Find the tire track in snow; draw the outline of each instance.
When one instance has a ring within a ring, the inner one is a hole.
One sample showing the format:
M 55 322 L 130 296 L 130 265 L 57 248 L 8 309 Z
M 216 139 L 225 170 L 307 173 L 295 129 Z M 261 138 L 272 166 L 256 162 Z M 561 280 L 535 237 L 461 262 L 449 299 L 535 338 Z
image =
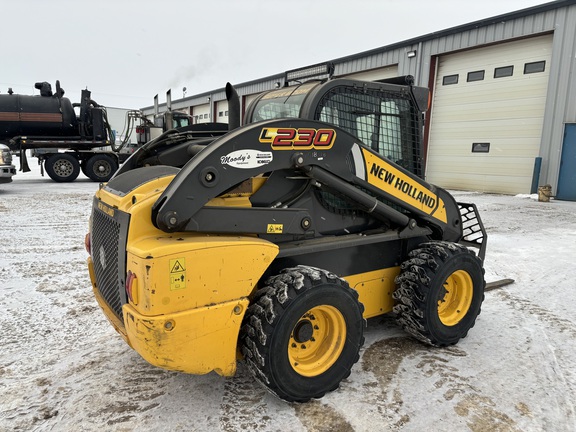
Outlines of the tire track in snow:
M 418 360 L 416 367 L 424 377 L 435 379 L 434 387 L 442 391 L 444 400 L 456 402 L 454 409 L 455 413 L 466 421 L 472 431 L 498 431 L 521 432 L 514 420 L 497 408 L 497 403 L 470 384 L 468 377 L 461 375 L 458 369 L 451 364 L 450 357 L 463 357 L 468 355 L 465 351 L 454 346 L 442 348 L 429 347 L 408 337 L 396 337 L 375 342 L 366 349 L 363 358 L 363 368 L 373 373 L 379 383 L 383 401 L 378 403 L 384 417 L 388 419 L 388 427 L 392 430 L 400 430 L 409 425 L 411 420 L 408 408 L 404 406 L 404 397 L 399 387 L 395 385 L 401 364 L 405 359 Z
M 559 344 L 550 341 L 550 331 L 556 332 L 560 335 L 566 335 L 569 339 L 576 340 L 576 323 L 568 319 L 559 316 L 553 312 L 538 304 L 536 304 L 527 299 L 514 295 L 507 291 L 498 291 L 497 294 L 506 304 L 514 310 L 522 312 L 529 317 L 535 317 L 548 325 L 544 328 L 539 329 L 539 335 L 547 340 L 545 345 L 548 353 L 547 359 L 552 361 L 552 365 L 548 364 L 543 364 L 541 368 L 545 369 L 552 382 L 560 382 L 562 387 L 566 389 L 566 395 L 570 395 L 576 393 L 576 386 L 572 383 L 576 382 L 576 376 L 575 369 L 576 363 L 571 355 L 567 358 L 562 358 L 562 351 L 552 348 Z M 566 421 L 571 423 L 576 427 L 576 407 L 574 402 L 568 397 L 563 397 L 559 402 L 559 409 L 565 413 Z
M 226 378 L 222 400 L 220 407 L 220 426 L 222 431 L 233 432 L 240 430 L 261 431 L 265 431 L 270 430 L 272 418 L 266 415 L 267 407 L 265 396 L 266 391 L 256 383 L 252 376 L 242 363 L 238 363 L 238 369 L 235 376 L 230 378 Z
M 507 291 L 497 291 L 498 296 L 505 301 L 505 303 L 515 310 L 521 311 L 537 317 L 548 324 L 554 329 L 561 333 L 565 333 L 571 338 L 576 339 L 576 323 L 568 319 L 563 318 L 551 311 L 522 297 L 516 296 Z
M 280 410 L 285 411 L 288 406 L 294 410 L 289 410 L 290 416 L 291 432 L 301 431 L 314 432 L 328 431 L 335 432 L 353 432 L 354 430 L 343 414 L 334 407 L 324 402 L 327 399 L 317 400 L 312 400 L 306 403 L 289 403 L 275 397 L 256 381 L 243 363 L 239 363 L 237 373 L 234 377 L 226 379 L 220 410 L 220 426 L 222 431 L 235 432 L 240 430 L 259 431 L 284 431 L 287 419 L 285 414 L 281 419 L 276 413 Z

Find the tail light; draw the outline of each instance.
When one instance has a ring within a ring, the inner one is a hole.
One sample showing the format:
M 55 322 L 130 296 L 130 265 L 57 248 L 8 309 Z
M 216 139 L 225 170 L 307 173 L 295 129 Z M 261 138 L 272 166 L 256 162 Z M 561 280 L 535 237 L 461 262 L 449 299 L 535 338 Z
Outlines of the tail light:
M 137 279 L 136 275 L 129 270 L 126 276 L 126 281 L 125 285 L 127 294 L 130 302 L 137 306 L 138 302 L 138 286 Z
M 85 236 L 85 240 L 84 242 L 86 250 L 90 256 L 91 254 L 91 242 L 90 233 L 87 233 Z

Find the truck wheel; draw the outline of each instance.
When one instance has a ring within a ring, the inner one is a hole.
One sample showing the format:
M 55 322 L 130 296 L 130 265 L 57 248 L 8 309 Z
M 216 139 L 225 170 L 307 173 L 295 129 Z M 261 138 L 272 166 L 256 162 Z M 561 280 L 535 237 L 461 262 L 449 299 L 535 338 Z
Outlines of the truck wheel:
M 112 176 L 118 168 L 117 164 L 112 157 L 104 154 L 97 154 L 88 159 L 86 163 L 85 170 L 85 175 L 94 181 L 101 182 L 107 182 Z
M 454 344 L 466 336 L 468 332 L 474 325 L 484 298 L 484 272 L 481 260 L 471 251 L 459 244 L 448 242 L 430 242 L 421 244 L 419 248 L 410 252 L 409 259 L 402 264 L 400 273 L 395 280 L 397 287 L 392 297 L 398 302 L 394 307 L 398 322 L 409 333 L 421 341 L 436 346 L 445 346 Z
M 241 332 L 241 347 L 246 363 L 258 381 L 279 397 L 288 401 L 306 402 L 311 398 L 319 398 L 338 387 L 341 380 L 349 376 L 352 366 L 359 360 L 359 351 L 364 341 L 363 333 L 365 324 L 362 314 L 364 308 L 358 300 L 358 293 L 349 287 L 345 281 L 326 271 L 306 266 L 300 266 L 286 269 L 279 275 L 269 278 L 263 287 L 258 290 L 254 300 L 246 312 Z
M 66 153 L 58 153 L 49 157 L 45 162 L 45 170 L 51 179 L 57 182 L 72 182 L 78 177 L 80 170 L 80 165 L 78 160 L 70 154 Z

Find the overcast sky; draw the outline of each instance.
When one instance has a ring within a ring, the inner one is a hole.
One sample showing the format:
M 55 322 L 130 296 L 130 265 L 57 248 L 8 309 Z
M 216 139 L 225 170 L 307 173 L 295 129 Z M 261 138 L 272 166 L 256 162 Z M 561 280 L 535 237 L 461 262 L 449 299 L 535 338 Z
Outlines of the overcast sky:
M 18 94 L 40 94 L 34 87 L 34 82 L 49 81 L 54 89 L 57 78 L 73 103 L 79 102 L 81 89 L 89 88 L 93 99 L 101 105 L 134 109 L 152 105 L 154 94 L 164 103 L 166 90 L 172 88 L 172 100 L 181 98 L 183 86 L 187 88 L 187 96 L 221 88 L 229 81 L 236 84 L 387 45 L 467 23 L 549 2 L 540 0 L 230 0 L 103 0 L 93 1 L 71 0 L 1 0 L 2 34 L 0 41 L 0 93 L 5 94 L 10 86 Z

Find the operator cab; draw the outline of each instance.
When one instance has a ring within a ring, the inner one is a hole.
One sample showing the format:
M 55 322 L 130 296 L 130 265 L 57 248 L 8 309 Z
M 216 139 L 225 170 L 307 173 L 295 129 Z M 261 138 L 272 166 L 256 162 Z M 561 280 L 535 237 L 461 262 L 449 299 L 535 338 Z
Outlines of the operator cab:
M 421 133 L 423 129 L 422 116 L 427 107 L 428 89 L 412 86 L 412 77 L 400 77 L 389 81 L 368 82 L 346 79 L 328 79 L 308 81 L 269 91 L 259 96 L 247 109 L 246 124 L 274 119 L 289 118 L 311 119 L 327 123 L 343 129 L 355 136 L 365 145 L 418 176 L 423 177 Z M 288 84 L 290 71 L 286 73 L 286 81 Z M 396 85 L 400 81 L 404 85 Z
M 427 109 L 428 89 L 413 86 L 413 77 L 399 77 L 394 79 L 371 82 L 349 79 L 332 79 L 333 66 L 329 64 L 286 72 L 285 77 L 286 86 L 262 93 L 247 107 L 244 125 L 265 121 L 294 118 L 318 121 L 341 128 L 355 137 L 362 143 L 381 155 L 420 177 L 424 178 L 423 150 L 422 146 L 423 114 Z M 134 162 L 123 167 L 121 172 L 138 166 L 163 164 L 181 167 L 214 139 L 191 141 L 182 136 L 182 143 L 177 145 L 173 137 L 148 147 Z M 184 120 L 187 114 L 171 112 L 173 121 L 179 118 Z M 225 125 L 210 123 L 219 127 Z M 222 135 L 218 133 L 206 137 Z

